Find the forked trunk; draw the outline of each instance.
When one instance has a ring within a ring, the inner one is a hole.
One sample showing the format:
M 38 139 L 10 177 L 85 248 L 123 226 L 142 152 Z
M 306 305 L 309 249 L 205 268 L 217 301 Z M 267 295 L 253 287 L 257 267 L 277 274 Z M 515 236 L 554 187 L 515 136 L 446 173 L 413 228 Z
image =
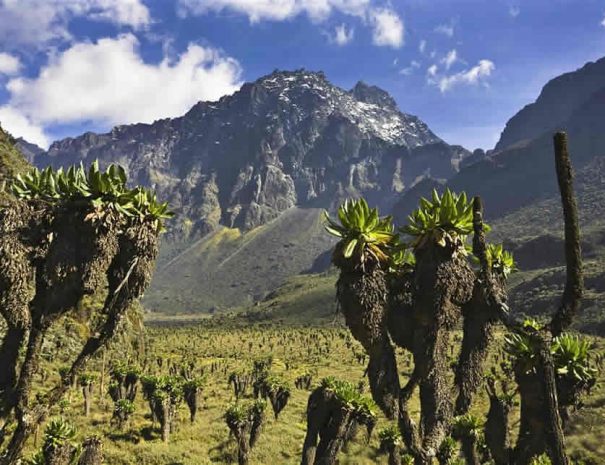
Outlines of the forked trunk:
M 485 298 L 481 284 L 477 283 L 473 291 L 473 298 L 462 308 L 464 317 L 463 332 L 463 340 L 459 358 L 456 368 L 455 380 L 458 391 L 455 408 L 456 415 L 463 415 L 468 412 L 474 397 L 484 381 L 485 363 L 488 354 L 489 346 L 493 338 L 494 327 L 497 321 L 497 317 L 491 309 Z
M 335 465 L 337 462 L 338 454 L 342 448 L 352 420 L 351 410 L 337 406 L 331 413 L 331 417 L 330 421 L 326 423 L 320 431 L 320 440 L 317 449 L 314 465 Z
M 337 284 L 337 297 L 347 325 L 355 338 L 362 344 L 369 356 L 368 374 L 372 396 L 377 404 L 383 411 L 387 417 L 393 419 L 397 417 L 398 407 L 398 399 L 400 387 L 397 367 L 393 349 L 390 341 L 386 327 L 387 286 L 385 273 L 378 266 L 368 265 L 365 271 L 342 269 Z
M 474 286 L 475 275 L 464 257 L 452 256 L 457 252 L 435 244 L 429 244 L 417 252 L 417 263 L 415 275 L 416 285 L 416 298 L 414 304 L 414 355 L 415 371 L 419 380 L 421 411 L 422 451 L 414 454 L 418 463 L 430 463 L 446 436 L 453 416 L 452 392 L 450 378 L 451 371 L 448 357 L 451 331 L 461 316 L 461 306 L 467 304 L 471 299 Z

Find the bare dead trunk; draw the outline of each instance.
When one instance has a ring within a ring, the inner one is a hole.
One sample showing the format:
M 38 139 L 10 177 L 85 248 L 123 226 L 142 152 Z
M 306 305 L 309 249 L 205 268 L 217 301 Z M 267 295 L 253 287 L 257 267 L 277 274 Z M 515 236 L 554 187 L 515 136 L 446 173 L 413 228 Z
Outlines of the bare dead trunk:
M 85 417 L 91 416 L 90 415 L 91 407 L 93 392 L 93 387 L 94 385 L 92 383 L 81 387 L 83 388 L 82 389 L 84 399 L 85 411 L 84 413 Z

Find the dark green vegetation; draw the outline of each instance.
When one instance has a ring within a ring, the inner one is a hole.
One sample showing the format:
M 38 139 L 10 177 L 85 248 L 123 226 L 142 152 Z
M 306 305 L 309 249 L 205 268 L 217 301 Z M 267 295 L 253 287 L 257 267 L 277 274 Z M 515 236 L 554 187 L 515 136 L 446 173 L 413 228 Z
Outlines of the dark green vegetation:
M 566 102 L 564 111 L 535 112 L 545 132 L 527 141 L 514 136 L 513 124 L 496 152 L 463 160 L 460 173 L 456 151 L 431 152 L 439 144 L 422 125 L 425 147 L 410 147 L 404 134 L 373 134 L 371 144 L 347 123 L 337 125 L 335 140 L 325 119 L 283 135 L 287 120 L 249 139 L 260 141 L 261 151 L 235 143 L 230 150 L 262 164 L 240 165 L 243 160 L 225 157 L 213 166 L 210 147 L 190 144 L 196 119 L 230 112 L 201 104 L 183 120 L 160 122 L 158 135 L 175 141 L 164 154 L 202 163 L 176 163 L 176 169 L 153 171 L 139 151 L 127 169 L 169 191 L 179 210 L 179 220 L 172 224 L 159 281 L 167 284 L 149 297 L 154 307 L 209 311 L 247 303 L 237 320 L 219 317 L 198 329 L 201 337 L 218 336 L 203 343 L 184 328 L 161 333 L 172 346 L 139 338 L 98 354 L 101 346 L 117 333 L 119 322 L 147 286 L 157 251 L 157 237 L 168 208 L 143 188 L 126 189 L 126 172 L 118 167 L 33 172 L 17 179 L 11 191 L 20 200 L 8 202 L 1 214 L 3 227 L 2 309 L 7 325 L 1 353 L 5 366 L 2 394 L 5 463 L 12 463 L 37 426 L 51 414 L 68 415 L 69 404 L 60 398 L 66 392 L 83 397 L 85 419 L 76 421 L 81 432 L 103 431 L 111 459 L 155 463 L 196 461 L 266 463 L 283 454 L 285 461 L 330 465 L 342 458 L 360 463 L 376 454 L 393 463 L 466 463 L 530 464 L 535 460 L 567 465 L 568 456 L 599 461 L 573 442 L 580 408 L 600 391 L 595 382 L 602 359 L 594 345 L 566 332 L 573 321 L 580 329 L 598 331 L 603 275 L 603 226 L 593 214 L 603 203 L 600 116 L 601 108 L 579 98 Z M 577 221 L 564 136 L 556 136 L 558 183 L 563 201 L 562 216 L 551 171 L 550 122 L 542 125 L 550 113 L 569 128 L 579 179 L 588 296 L 583 321 L 575 318 L 583 288 Z M 339 272 L 290 279 L 280 290 L 266 294 L 294 272 L 327 270 L 329 238 L 318 236 L 321 226 L 314 208 L 327 200 L 367 194 L 372 203 L 397 201 L 396 218 L 382 217 L 363 200 L 345 203 L 327 228 L 338 240 L 332 259 Z M 453 189 L 462 186 L 484 196 L 498 245 L 487 244 L 481 201 L 440 188 L 416 207 L 419 193 L 445 180 L 426 178 L 407 191 L 411 170 L 401 171 L 404 162 L 424 162 L 422 152 Z M 50 422 L 42 449 L 27 444 L 35 462 L 56 464 L 78 458 L 81 441 L 64 421 Z M 295 342 L 283 338 L 298 332 L 279 328 L 272 336 L 264 320 L 341 322 L 332 316 L 335 280 L 337 301 L 351 334 L 309 329 Z M 200 409 L 208 387 L 216 385 L 217 413 L 201 430 L 208 438 L 220 422 L 233 436 L 222 435 L 219 443 L 200 440 Z M 292 454 L 276 438 L 291 437 L 292 416 L 306 404 L 306 422 L 300 448 Z M 337 102 L 356 109 L 392 105 L 359 87 Z M 272 109 L 273 76 L 251 91 L 250 109 Z M 211 325 L 259 320 L 259 335 L 232 328 L 219 337 Z M 111 398 L 98 421 L 94 399 L 95 385 Z M 309 151 L 299 151 L 306 131 L 321 132 L 320 143 Z M 196 436 L 197 455 L 183 453 L 180 431 Z M 219 146 L 233 135 L 231 129 L 209 131 Z M 378 422 L 382 433 L 365 445 L 360 430 L 370 435 Z M 231 346 L 199 351 L 223 337 Z M 403 221 L 406 202 L 415 204 L 407 225 Z M 322 171 L 325 151 L 335 172 Z M 513 252 L 525 274 L 511 274 L 517 267 L 508 251 Z M 88 358 L 94 358 L 88 372 L 78 376 Z M 89 437 L 92 458 L 99 443 Z M 381 162 L 368 169 L 367 155 Z M 32 387 L 35 373 L 41 373 L 40 386 Z M 278 88 L 294 98 L 299 90 Z M 339 365 L 328 367 L 332 351 Z M 369 391 L 358 379 L 369 377 Z M 537 316 L 537 321 L 520 318 L 520 314 Z M 328 337 L 341 338 L 334 348 Z M 96 151 L 81 151 L 85 160 Z M 363 366 L 366 374 L 351 378 Z M 556 237 L 555 224 L 565 235 Z M 263 447 L 264 436 L 274 441 Z M 408 115 L 397 115 L 403 125 Z
M 519 271 L 509 276 L 508 289 L 511 309 L 521 316 L 536 317 L 553 308 L 563 289 L 564 278 L 563 227 L 560 199 L 556 192 L 514 212 L 491 220 L 492 230 L 488 236 L 491 241 L 504 244 L 505 249 L 513 253 Z M 605 335 L 605 327 L 605 219 L 605 158 L 599 157 L 576 173 L 575 182 L 582 233 L 582 248 L 586 291 L 582 303 L 582 308 L 573 327 L 587 333 Z M 331 290 L 337 279 L 335 272 L 331 270 L 323 274 L 303 275 L 291 278 L 283 285 L 254 307 L 247 308 L 259 318 L 282 318 L 288 321 L 310 322 L 317 318 L 321 321 L 328 321 L 333 318 L 335 311 L 334 297 Z M 395 220 L 403 217 L 396 215 Z

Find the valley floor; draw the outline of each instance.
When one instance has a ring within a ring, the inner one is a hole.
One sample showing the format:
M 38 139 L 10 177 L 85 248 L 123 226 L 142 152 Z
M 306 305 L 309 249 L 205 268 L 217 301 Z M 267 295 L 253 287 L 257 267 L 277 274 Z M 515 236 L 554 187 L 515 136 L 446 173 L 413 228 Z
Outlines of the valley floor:
M 106 393 L 107 377 L 106 373 L 104 393 L 96 385 L 92 414 L 87 418 L 83 416 L 83 399 L 79 389 L 75 389 L 55 413 L 61 414 L 77 426 L 79 441 L 90 435 L 102 435 L 104 439 L 107 465 L 190 465 L 231 464 L 237 462 L 235 442 L 230 436 L 223 416 L 228 405 L 236 399 L 227 378 L 232 371 L 251 370 L 253 361 L 266 356 L 273 356 L 272 372 L 286 379 L 291 387 L 292 397 L 277 421 L 268 408 L 268 421 L 257 445 L 252 451 L 250 465 L 299 465 L 306 428 L 305 412 L 309 391 L 296 389 L 293 384 L 296 377 L 306 372 L 314 372 L 313 384 L 329 374 L 356 383 L 364 380 L 365 361 L 361 347 L 339 323 L 322 327 L 283 327 L 272 325 L 241 326 L 232 328 L 218 327 L 210 322 L 194 324 L 186 321 L 168 324 L 152 323 L 145 332 L 146 357 L 137 356 L 135 351 L 116 347 L 106 355 L 106 362 L 128 356 L 147 366 L 143 372 L 157 374 L 193 361 L 198 373 L 204 372 L 207 377 L 201 410 L 195 423 L 191 424 L 185 404 L 180 407 L 178 426 L 167 445 L 162 442 L 157 428 L 152 428 L 147 405 L 139 389 L 135 412 L 130 422 L 122 432 L 110 426 L 112 403 Z M 584 409 L 576 415 L 568 435 L 568 445 L 574 456 L 585 460 L 583 464 L 605 464 L 605 385 L 602 378 L 587 400 Z M 340 465 L 387 464 L 387 457 L 378 453 L 377 431 L 389 423 L 382 417 L 369 443 L 363 430 L 341 455 Z M 401 372 L 404 378 L 410 374 L 411 362 L 407 355 L 398 350 Z M 99 379 L 102 362 L 101 358 L 94 361 L 91 370 Z M 478 413 L 486 411 L 486 398 L 480 397 L 475 404 Z M 43 437 L 39 434 L 37 444 L 32 441 L 28 446 L 27 457 L 40 445 Z M 600 352 L 605 346 L 604 341 L 595 339 L 596 346 Z M 418 398 L 412 401 L 413 415 L 417 414 Z M 518 425 L 515 417 L 511 426 L 514 431 Z M 141 350 L 141 342 L 133 347 Z

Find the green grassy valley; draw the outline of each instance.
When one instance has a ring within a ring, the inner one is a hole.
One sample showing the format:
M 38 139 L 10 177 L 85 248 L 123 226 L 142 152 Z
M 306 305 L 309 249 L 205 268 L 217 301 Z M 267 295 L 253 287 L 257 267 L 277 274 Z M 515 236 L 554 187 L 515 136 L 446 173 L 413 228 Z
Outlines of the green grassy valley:
M 237 229 L 221 228 L 199 240 L 170 258 L 160 259 L 152 286 L 145 298 L 145 305 L 152 310 L 164 313 L 206 313 L 228 309 L 246 303 L 251 304 L 264 298 L 289 277 L 312 269 L 317 257 L 328 250 L 335 242 L 324 232 L 320 209 L 307 209 L 293 208 L 274 220 L 245 233 Z
M 291 398 L 277 421 L 273 418 L 270 406 L 266 422 L 257 445 L 251 450 L 250 465 L 263 465 L 274 462 L 286 465 L 299 464 L 306 428 L 305 412 L 310 390 L 294 388 L 295 378 L 306 373 L 313 373 L 313 388 L 325 375 L 363 384 L 368 389 L 364 373 L 367 361 L 362 348 L 339 321 L 312 327 L 270 324 L 247 325 L 243 320 L 227 318 L 221 321 L 201 323 L 171 324 L 152 323 L 146 330 L 146 351 L 143 359 L 130 344 L 114 345 L 110 351 L 94 360 L 87 370 L 95 375 L 91 415 L 87 418 L 82 415 L 84 407 L 80 388 L 71 389 L 65 401 L 52 412 L 56 416 L 62 416 L 77 427 L 76 442 L 92 434 L 105 436 L 106 463 L 120 465 L 139 463 L 146 465 L 226 465 L 237 462 L 236 444 L 224 421 L 225 410 L 235 399 L 233 388 L 227 381 L 231 372 L 250 373 L 254 361 L 269 357 L 273 359 L 271 372 L 286 381 L 291 391 Z M 111 423 L 113 404 L 106 392 L 100 390 L 100 381 L 103 375 L 107 388 L 111 363 L 128 359 L 136 366 L 143 367 L 141 374 L 167 373 L 193 362 L 195 375 L 203 374 L 205 381 L 202 389 L 200 409 L 194 424 L 189 422 L 189 412 L 183 402 L 179 405 L 176 426 L 168 445 L 162 442 L 157 423 L 153 426 L 148 406 L 140 391 L 137 395 L 134 412 L 123 429 L 119 430 Z M 579 465 L 596 465 L 605 461 L 605 452 L 601 446 L 605 436 L 601 426 L 605 413 L 605 379 L 601 370 L 598 384 L 587 398 L 584 407 L 575 414 L 567 434 L 570 453 Z M 387 464 L 387 456 L 379 451 L 378 431 L 392 424 L 381 415 L 369 443 L 364 428 L 358 431 L 339 456 L 341 465 Z M 411 373 L 411 359 L 404 351 L 398 352 L 402 377 L 406 380 Z M 43 366 L 51 379 L 57 378 L 60 358 Z M 472 411 L 483 416 L 487 407 L 487 397 L 482 393 Z M 592 339 L 594 353 L 602 353 L 605 348 L 603 339 Z M 28 455 L 41 445 L 40 434 L 28 444 Z M 418 415 L 419 400 L 415 395 L 410 404 L 411 414 Z M 518 413 L 514 413 L 511 424 L 513 436 L 518 425 Z M 500 332 L 492 349 L 495 356 L 502 339 Z M 242 402 L 253 395 L 249 385 Z M 453 344 L 457 346 L 459 335 L 454 334 Z M 452 361 L 456 355 L 457 347 L 451 351 Z

